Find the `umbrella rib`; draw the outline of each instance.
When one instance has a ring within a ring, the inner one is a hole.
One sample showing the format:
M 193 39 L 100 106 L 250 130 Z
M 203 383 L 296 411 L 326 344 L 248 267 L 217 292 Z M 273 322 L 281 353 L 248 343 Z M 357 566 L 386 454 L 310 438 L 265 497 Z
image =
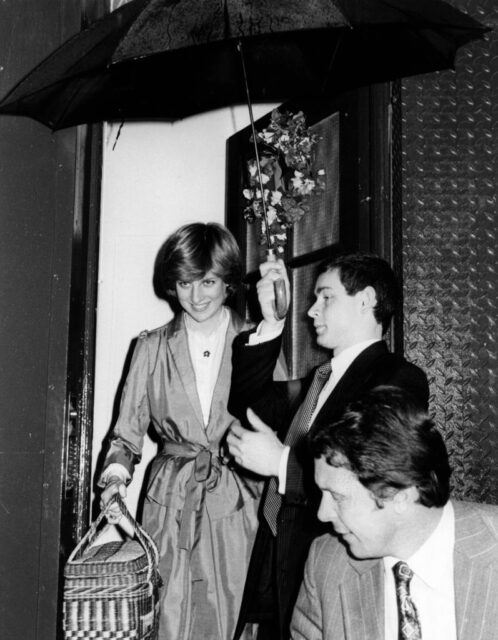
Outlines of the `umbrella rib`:
M 56 121 L 55 126 L 51 127 L 55 130 L 58 129 L 61 122 L 63 123 L 65 117 L 69 110 L 72 105 L 76 100 L 83 88 L 81 85 L 78 85 L 73 91 L 70 98 L 68 99 L 64 108 L 58 116 Z
M 325 75 L 321 90 L 322 94 L 324 94 L 330 78 L 332 77 L 332 71 L 341 42 L 343 37 L 343 32 L 341 32 L 335 42 L 334 48 L 327 68 L 327 72 Z
M 39 69 L 43 69 L 50 64 L 52 60 L 57 60 L 67 55 L 63 49 L 65 45 L 67 46 L 80 39 L 82 33 L 89 32 L 99 27 L 100 23 L 103 18 L 94 21 L 84 30 L 75 34 L 62 46 L 49 53 L 47 57 L 35 66 L 28 76 L 24 77 L 12 87 L 1 101 L 3 103 L 9 99 L 16 100 L 13 94 L 22 89 L 23 85 L 31 81 L 33 76 L 37 73 Z M 63 78 L 59 77 L 54 80 L 50 80 L 40 88 L 35 88 L 23 94 L 23 98 L 36 95 L 69 80 L 77 79 L 79 77 L 85 77 L 89 72 L 88 68 L 77 72 L 73 72 L 74 67 L 81 63 L 81 54 L 76 59 L 72 60 L 68 67 L 64 68 L 63 74 Z M 129 5 L 125 5 L 103 16 L 109 20 L 115 19 L 118 14 L 129 12 Z M 85 58 L 100 46 L 109 35 L 113 35 L 112 32 L 104 34 L 101 39 L 93 44 L 84 53 Z M 125 32 L 120 34 L 116 39 L 116 44 L 114 48 L 125 38 L 133 23 L 134 17 L 132 16 L 128 25 L 124 27 Z M 92 69 L 92 71 L 99 71 L 109 66 L 108 62 L 101 62 Z M 141 4 L 145 4 L 147 0 L 142 0 Z

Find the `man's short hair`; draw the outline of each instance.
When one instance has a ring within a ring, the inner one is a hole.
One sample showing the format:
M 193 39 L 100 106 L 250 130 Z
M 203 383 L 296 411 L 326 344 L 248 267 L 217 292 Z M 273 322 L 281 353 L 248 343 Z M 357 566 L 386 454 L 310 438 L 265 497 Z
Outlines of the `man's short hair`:
M 420 402 L 408 392 L 396 387 L 380 386 L 367 393 L 359 400 L 349 404 L 341 418 L 332 425 L 321 425 L 310 432 L 309 439 L 310 448 L 315 458 L 324 457 L 327 463 L 336 467 L 343 467 L 352 471 L 361 483 L 381 501 L 393 495 L 398 490 L 413 486 L 417 488 L 419 495 L 418 502 L 427 507 L 439 507 L 444 505 L 449 497 L 449 482 L 451 473 L 446 447 L 442 437 Z
M 340 280 L 348 295 L 353 295 L 369 286 L 374 287 L 377 298 L 377 303 L 374 311 L 374 315 L 378 323 L 382 325 L 383 332 L 387 331 L 391 319 L 401 297 L 400 288 L 393 271 L 387 261 L 373 254 L 361 253 L 355 253 L 344 255 L 339 255 L 321 265 L 317 275 L 338 269 Z

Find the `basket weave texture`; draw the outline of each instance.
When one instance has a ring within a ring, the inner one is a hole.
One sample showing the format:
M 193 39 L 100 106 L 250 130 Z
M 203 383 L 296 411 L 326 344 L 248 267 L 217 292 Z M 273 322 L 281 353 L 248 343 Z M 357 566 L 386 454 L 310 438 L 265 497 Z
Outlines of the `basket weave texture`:
M 87 533 L 73 551 L 66 564 L 64 571 L 63 627 L 65 640 L 155 640 L 157 636 L 158 613 L 159 603 L 158 593 L 161 581 L 158 571 L 158 554 L 156 546 L 148 534 L 130 515 L 121 499 L 118 495 L 116 500 L 124 514 L 132 524 L 135 530 L 136 540 L 116 541 L 90 547 L 97 535 L 98 526 L 105 515 L 105 511 L 101 512 Z

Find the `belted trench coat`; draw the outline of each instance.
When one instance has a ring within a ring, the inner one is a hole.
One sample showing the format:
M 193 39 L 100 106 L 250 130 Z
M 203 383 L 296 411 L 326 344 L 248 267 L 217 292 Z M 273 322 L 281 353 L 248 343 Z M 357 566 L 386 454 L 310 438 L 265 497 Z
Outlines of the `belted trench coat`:
M 236 313 L 231 312 L 219 373 L 214 390 L 208 424 L 204 423 L 189 352 L 183 314 L 178 314 L 169 324 L 139 336 L 123 392 L 119 415 L 103 468 L 114 462 L 123 464 L 132 476 L 134 466 L 140 459 L 145 434 L 151 424 L 159 440 L 159 451 L 152 463 L 145 493 L 143 524 L 158 546 L 160 558 L 160 572 L 164 583 L 161 592 L 160 640 L 230 639 L 234 632 L 257 523 L 257 510 L 261 484 L 253 477 L 245 476 L 243 471 L 223 462 L 220 452 L 220 444 L 227 430 L 236 419 L 228 413 L 227 405 L 231 376 L 231 348 L 233 339 L 244 327 Z

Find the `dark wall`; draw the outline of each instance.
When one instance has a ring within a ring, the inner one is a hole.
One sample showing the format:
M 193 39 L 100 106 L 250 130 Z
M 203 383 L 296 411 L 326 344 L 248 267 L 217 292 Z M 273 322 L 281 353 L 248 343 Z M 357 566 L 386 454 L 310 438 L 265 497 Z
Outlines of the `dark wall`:
M 2 307 L 0 321 L 0 639 L 9 640 L 54 640 L 57 591 L 61 461 L 65 395 L 67 338 L 74 188 L 75 130 L 53 134 L 39 123 L 23 118 L 0 116 L 0 299 Z M 24 74 L 80 26 L 81 2 L 74 0 L 17 0 L 0 4 L 0 96 L 4 95 Z
M 446 437 L 454 470 L 453 484 L 456 496 L 498 503 L 498 280 L 496 255 L 498 242 L 498 7 L 496 0 L 451 0 L 453 4 L 495 29 L 484 41 L 472 43 L 458 52 L 456 70 L 404 80 L 402 87 L 403 119 L 403 250 L 405 297 L 405 348 L 407 356 L 422 366 L 429 373 L 433 412 Z

